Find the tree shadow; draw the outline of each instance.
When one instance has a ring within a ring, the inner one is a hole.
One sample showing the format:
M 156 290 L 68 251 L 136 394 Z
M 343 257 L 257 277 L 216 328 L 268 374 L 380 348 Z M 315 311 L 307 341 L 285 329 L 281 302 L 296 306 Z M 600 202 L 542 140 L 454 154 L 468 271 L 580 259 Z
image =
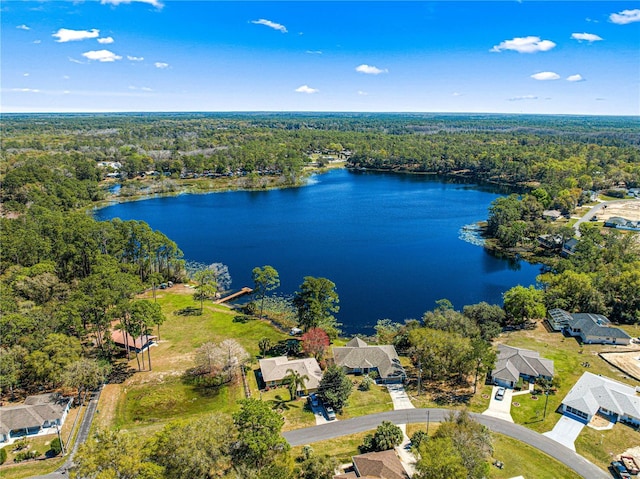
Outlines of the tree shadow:
M 189 306 L 175 312 L 176 315 L 183 316 L 198 316 L 202 315 L 202 312 L 199 307 Z
M 137 371 L 133 368 L 129 367 L 126 361 L 117 361 L 112 365 L 112 369 L 108 379 L 109 383 L 118 384 L 122 384 L 126 380 L 132 376 Z

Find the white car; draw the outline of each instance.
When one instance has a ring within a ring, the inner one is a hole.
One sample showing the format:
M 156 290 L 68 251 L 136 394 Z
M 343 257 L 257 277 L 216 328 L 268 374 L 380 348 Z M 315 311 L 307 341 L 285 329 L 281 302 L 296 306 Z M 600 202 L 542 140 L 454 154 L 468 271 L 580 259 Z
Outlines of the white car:
M 498 400 L 502 400 L 504 397 L 506 390 L 504 387 L 499 387 L 495 395 L 495 399 Z
M 334 410 L 332 407 L 328 406 L 324 409 L 326 410 L 327 419 L 330 421 L 334 420 L 336 419 L 336 415 Z

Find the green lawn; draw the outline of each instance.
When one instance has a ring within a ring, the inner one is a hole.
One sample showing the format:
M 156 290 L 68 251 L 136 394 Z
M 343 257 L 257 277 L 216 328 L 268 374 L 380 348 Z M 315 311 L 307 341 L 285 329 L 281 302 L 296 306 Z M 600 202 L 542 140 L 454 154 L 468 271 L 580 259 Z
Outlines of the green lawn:
M 589 427 L 585 427 L 577 439 L 575 444 L 577 452 L 602 468 L 606 469 L 615 456 L 620 454 L 629 448 L 640 445 L 640 432 L 637 431 L 623 424 L 617 423 L 612 429 L 603 431 L 595 430 Z
M 364 415 L 373 414 L 393 410 L 393 404 L 387 388 L 376 384 L 372 385 L 369 391 L 362 391 L 358 389 L 359 380 L 357 380 L 343 413 L 339 415 L 339 419 L 346 419 Z
M 216 388 L 201 388 L 184 380 L 184 372 L 195 365 L 193 357 L 195 349 L 205 342 L 218 342 L 229 338 L 236 339 L 255 359 L 258 352 L 258 341 L 265 336 L 275 343 L 288 338 L 287 334 L 279 331 L 264 321 L 243 319 L 241 315 L 224 306 L 205 303 L 203 314 L 199 316 L 199 303 L 194 301 L 191 294 L 169 289 L 157 292 L 157 300 L 164 312 L 167 319 L 160 329 L 160 340 L 157 347 L 151 348 L 153 370 L 133 374 L 113 393 L 119 395 L 110 401 L 107 392 L 100 400 L 101 426 L 113 426 L 125 429 L 157 428 L 174 419 L 200 415 L 211 411 L 232 412 L 237 408 L 237 401 L 245 396 L 240 382 Z M 129 363 L 130 368 L 137 369 L 137 361 L 133 358 Z M 254 382 L 253 392 L 258 392 Z
M 521 407 L 512 407 L 511 412 L 514 421 L 538 432 L 545 432 L 551 430 L 559 418 L 559 414 L 555 412 L 560 405 L 562 400 L 585 371 L 598 374 L 637 386 L 639 383 L 629 383 L 629 380 L 625 380 L 622 373 L 609 365 L 599 357 L 598 353 L 604 350 L 612 350 L 613 346 L 591 345 L 581 345 L 574 338 L 566 337 L 559 333 L 548 333 L 541 327 L 533 331 L 519 331 L 507 333 L 500 336 L 500 342 L 513 346 L 538 351 L 541 356 L 554 361 L 555 376 L 559 381 L 560 385 L 556 393 L 549 396 L 546 419 L 542 420 L 542 414 L 544 407 L 544 397 L 540 396 L 537 401 L 532 400 L 530 395 L 515 396 L 514 400 L 520 403 Z M 589 363 L 589 367 L 585 367 L 582 363 Z
M 500 461 L 505 465 L 503 469 L 492 466 L 490 476 L 494 479 L 506 479 L 521 475 L 529 479 L 578 479 L 582 477 L 556 460 L 542 452 L 528 445 L 509 437 L 492 433 L 494 449 L 493 458 Z

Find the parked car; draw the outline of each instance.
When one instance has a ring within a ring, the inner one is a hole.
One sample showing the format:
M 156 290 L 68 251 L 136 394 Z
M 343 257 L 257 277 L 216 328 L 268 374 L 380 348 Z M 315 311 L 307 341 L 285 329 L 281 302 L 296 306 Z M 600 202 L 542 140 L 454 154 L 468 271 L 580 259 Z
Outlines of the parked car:
M 334 410 L 332 407 L 328 406 L 325 409 L 327 417 L 327 419 L 331 421 L 336 419 L 336 415 Z
M 319 406 L 319 399 L 315 393 L 313 393 L 308 396 L 308 400 L 309 404 L 313 407 L 315 407 Z
M 495 395 L 495 399 L 497 400 L 501 400 L 503 399 L 506 392 L 506 389 L 503 387 L 499 387 Z
M 630 473 L 628 471 L 622 462 L 618 461 L 613 461 L 611 464 L 615 477 L 619 478 L 620 479 L 630 479 L 631 477 Z

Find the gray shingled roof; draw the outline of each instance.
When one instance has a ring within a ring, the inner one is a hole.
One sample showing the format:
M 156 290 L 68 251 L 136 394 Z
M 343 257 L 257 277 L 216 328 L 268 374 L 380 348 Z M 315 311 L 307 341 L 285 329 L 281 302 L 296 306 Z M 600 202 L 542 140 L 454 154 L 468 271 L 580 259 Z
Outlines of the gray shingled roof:
M 393 345 L 375 345 L 369 346 L 366 342 L 361 339 L 356 337 L 347 343 L 346 347 L 334 347 L 333 352 L 336 365 L 350 369 L 377 368 L 381 379 L 385 379 L 404 376 L 405 372 L 400 363 L 399 358 Z
M 591 415 L 595 414 L 601 407 L 621 415 L 625 414 L 635 418 L 640 419 L 640 398 L 633 387 L 605 377 L 585 372 L 563 400 L 563 404 Z
M 585 336 L 613 338 L 630 339 L 630 337 L 626 332 L 621 329 L 609 326 L 610 322 L 606 317 L 598 314 L 588 313 L 577 313 L 572 315 L 572 319 L 569 323 L 570 327 L 574 329 L 580 329 Z
M 259 360 L 260 367 L 264 382 L 278 381 L 282 381 L 287 374 L 289 368 L 303 376 L 305 375 L 309 378 L 305 383 L 307 389 L 317 389 L 322 378 L 322 371 L 318 363 L 315 358 L 309 358 L 290 360 L 285 356 L 263 359 Z M 297 390 L 301 390 L 300 385 Z
M 63 397 L 58 394 L 51 393 L 27 397 L 24 403 L 16 406 L 8 406 L 0 408 L 0 432 L 7 435 L 10 431 L 43 426 L 45 421 L 53 421 L 62 418 L 67 405 L 72 399 Z
M 503 345 L 498 345 L 498 355 L 495 367 L 491 374 L 492 378 L 508 381 L 517 382 L 521 374 L 532 376 L 543 376 L 552 377 L 554 373 L 554 366 L 553 361 L 540 357 L 539 352 Z

